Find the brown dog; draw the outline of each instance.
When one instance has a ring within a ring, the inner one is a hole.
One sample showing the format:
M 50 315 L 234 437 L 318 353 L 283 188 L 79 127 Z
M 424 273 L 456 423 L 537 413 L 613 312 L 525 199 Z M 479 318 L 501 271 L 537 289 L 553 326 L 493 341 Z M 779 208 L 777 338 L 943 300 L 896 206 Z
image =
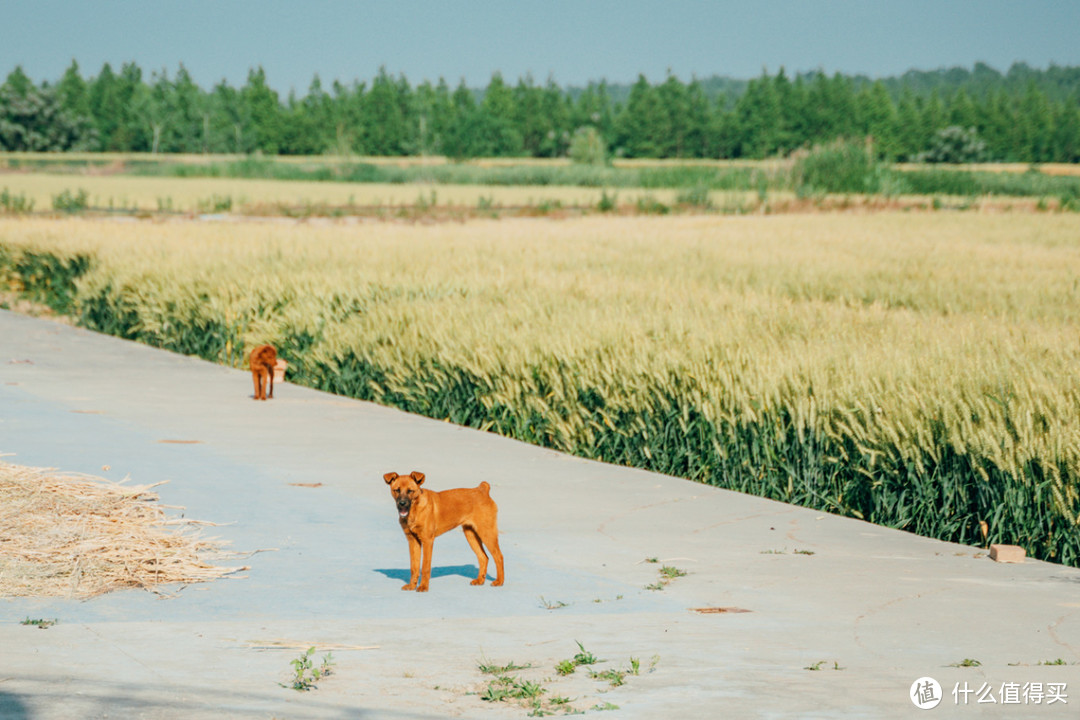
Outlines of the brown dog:
M 261 345 L 252 350 L 249 363 L 252 372 L 255 391 L 254 400 L 265 400 L 273 397 L 274 368 L 277 361 L 277 354 L 275 348 L 270 345 Z M 270 389 L 267 394 L 267 385 Z
M 496 566 L 497 577 L 491 586 L 502 586 L 504 581 L 503 557 L 499 548 L 496 518 L 498 506 L 489 496 L 490 484 L 483 482 L 476 488 L 460 488 L 438 492 L 421 489 L 425 476 L 418 471 L 404 477 L 391 471 L 384 475 L 385 482 L 389 485 L 399 513 L 399 521 L 409 543 L 411 581 L 400 589 L 423 592 L 428 590 L 431 571 L 433 542 L 436 537 L 461 525 L 466 538 L 478 560 L 479 574 L 471 585 L 484 585 L 488 562 L 484 547 L 489 549 Z M 421 575 L 421 552 L 423 559 Z

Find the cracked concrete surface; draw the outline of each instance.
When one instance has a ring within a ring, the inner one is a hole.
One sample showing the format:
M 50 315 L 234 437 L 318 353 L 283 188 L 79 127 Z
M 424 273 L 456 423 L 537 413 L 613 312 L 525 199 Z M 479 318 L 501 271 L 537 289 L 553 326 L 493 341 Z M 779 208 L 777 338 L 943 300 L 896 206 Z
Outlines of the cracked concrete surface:
M 1080 570 L 1039 562 L 997 565 L 978 550 L 650 473 L 577 459 L 496 436 L 286 384 L 277 385 L 273 402 L 253 403 L 248 373 L 0 310 L 0 451 L 12 462 L 148 483 L 165 480 L 160 499 L 193 517 L 224 524 L 212 533 L 240 551 L 274 549 L 251 556 L 245 576 L 185 587 L 166 598 L 142 591 L 119 592 L 82 602 L 60 599 L 0 599 L 0 718 L 357 718 L 526 717 L 526 708 L 481 701 L 480 659 L 535 665 L 520 673 L 569 698 L 578 710 L 612 702 L 611 717 L 907 717 L 919 712 L 908 697 L 912 681 L 927 675 L 939 680 L 946 698 L 933 712 L 938 716 L 1078 717 L 1080 690 Z M 506 587 L 470 587 L 476 560 L 459 532 L 438 539 L 430 593 L 400 592 L 409 557 L 382 474 L 423 470 L 433 490 L 491 482 L 506 560 Z M 1067 683 L 1067 703 L 957 705 L 951 692 L 962 683 L 999 689 L 1005 683 Z M 335 651 L 336 672 L 308 694 L 284 689 L 292 661 L 304 644 L 378 647 Z M 578 652 L 577 641 L 618 668 L 639 657 L 643 670 L 615 689 L 582 673 L 560 679 L 553 666 Z M 688 571 L 659 590 L 648 590 L 663 563 Z M 60 623 L 44 631 L 19 624 L 25 617 L 56 617 Z M 736 607 L 751 612 L 697 614 L 702 607 Z M 293 643 L 292 649 L 264 649 L 271 640 Z M 978 667 L 952 667 L 967 658 L 978 659 Z

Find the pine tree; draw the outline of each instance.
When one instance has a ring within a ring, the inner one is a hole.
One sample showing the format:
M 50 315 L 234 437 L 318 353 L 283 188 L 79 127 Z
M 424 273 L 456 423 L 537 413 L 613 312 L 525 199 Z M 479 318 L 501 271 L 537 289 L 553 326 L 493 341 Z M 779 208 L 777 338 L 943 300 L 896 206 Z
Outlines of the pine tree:
M 656 89 L 650 85 L 644 75 L 640 75 L 631 89 L 627 103 L 620 112 L 616 123 L 617 131 L 616 145 L 629 158 L 652 158 L 661 157 L 663 150 L 662 142 L 668 129 L 668 120 L 666 111 L 659 98 Z
M 64 108 L 75 116 L 89 118 L 91 114 L 87 85 L 80 73 L 78 63 L 73 59 L 71 64 L 65 71 L 56 87 L 59 98 Z
M 109 63 L 105 62 L 99 73 L 89 85 L 89 104 L 93 122 L 97 131 L 101 148 L 107 151 L 123 150 L 114 139 L 119 123 L 118 119 L 123 111 L 122 104 L 119 97 L 116 77 Z
M 251 124 L 254 137 L 253 148 L 268 154 L 275 154 L 279 151 L 281 130 L 281 108 L 278 93 L 268 86 L 263 68 L 259 66 L 249 71 L 246 84 L 241 90 L 241 98 L 245 106 L 245 112 L 251 119 Z
M 879 158 L 893 160 L 900 154 L 896 110 L 883 83 L 878 80 L 859 96 L 861 108 L 860 115 L 863 119 L 866 132 L 873 142 L 874 151 Z
M 555 82 L 550 76 L 541 93 L 541 105 L 540 112 L 546 120 L 547 127 L 539 149 L 541 157 L 560 157 L 567 154 L 571 138 L 570 116 L 572 108 L 569 99 Z
M 738 156 L 750 158 L 763 158 L 775 152 L 779 147 L 781 119 L 780 106 L 774 83 L 768 74 L 763 72 L 762 76 L 750 82 L 745 93 L 736 104 L 735 111 L 739 133 Z
M 513 91 L 512 106 L 512 121 L 521 136 L 523 153 L 528 156 L 539 157 L 542 153 L 542 148 L 548 132 L 552 130 L 550 119 L 544 116 L 542 91 L 534 84 L 531 75 L 527 75 L 519 80 Z
M 477 156 L 516 156 L 522 153 L 522 138 L 515 125 L 514 95 L 503 79 L 501 73 L 494 72 L 478 109 L 479 117 L 472 118 L 470 135 L 473 136 Z
M 9 74 L 1 87 L 9 91 L 11 96 L 25 98 L 31 94 L 36 88 L 33 82 L 25 73 L 21 65 L 17 65 Z

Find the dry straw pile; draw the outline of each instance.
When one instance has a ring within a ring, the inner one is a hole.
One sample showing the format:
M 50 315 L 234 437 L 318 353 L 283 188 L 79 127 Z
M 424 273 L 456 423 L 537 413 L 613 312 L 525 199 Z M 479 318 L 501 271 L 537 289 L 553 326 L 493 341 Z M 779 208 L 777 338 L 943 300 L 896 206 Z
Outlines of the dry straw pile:
M 121 588 L 142 588 L 153 590 L 168 583 L 192 583 L 213 580 L 247 568 L 210 566 L 201 557 L 219 550 L 216 544 L 185 530 L 202 522 L 168 518 L 151 489 L 154 485 L 128 486 L 89 476 L 62 474 L 0 462 L 0 597 L 55 596 L 90 597 Z

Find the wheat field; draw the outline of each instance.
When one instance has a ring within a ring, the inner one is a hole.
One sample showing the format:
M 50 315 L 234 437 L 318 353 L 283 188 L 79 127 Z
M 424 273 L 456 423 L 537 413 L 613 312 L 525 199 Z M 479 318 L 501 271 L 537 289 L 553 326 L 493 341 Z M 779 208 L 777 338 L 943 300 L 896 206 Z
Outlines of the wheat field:
M 989 541 L 1021 543 L 1033 556 L 1080 564 L 1080 222 L 1075 215 L 878 213 L 762 216 L 587 217 L 570 220 L 506 219 L 441 224 L 117 223 L 88 220 L 0 219 L 0 269 L 11 284 L 95 329 L 234 365 L 242 365 L 244 350 L 265 341 L 278 345 L 294 381 L 493 431 L 580 455 L 665 472 L 955 541 L 981 543 L 979 521 L 989 523 Z
M 565 207 L 596 205 L 606 191 L 600 188 L 560 186 L 505 186 L 416 183 L 367 183 L 292 181 L 232 178 L 182 178 L 124 175 L 80 174 L 60 174 L 32 172 L 0 174 L 0 189 L 33 202 L 33 209 L 40 211 L 52 209 L 54 198 L 62 193 L 85 191 L 90 208 L 102 210 L 156 212 L 160 210 L 189 213 L 212 211 L 220 201 L 228 200 L 230 208 L 254 210 L 260 206 L 351 206 L 392 208 L 420 204 L 474 208 L 480 205 L 495 207 L 511 207 L 558 203 Z M 647 197 L 669 205 L 675 202 L 677 190 L 653 190 L 619 189 L 619 203 L 633 203 Z M 740 198 L 752 199 L 753 193 L 738 193 Z M 714 193 L 718 198 L 732 193 Z

